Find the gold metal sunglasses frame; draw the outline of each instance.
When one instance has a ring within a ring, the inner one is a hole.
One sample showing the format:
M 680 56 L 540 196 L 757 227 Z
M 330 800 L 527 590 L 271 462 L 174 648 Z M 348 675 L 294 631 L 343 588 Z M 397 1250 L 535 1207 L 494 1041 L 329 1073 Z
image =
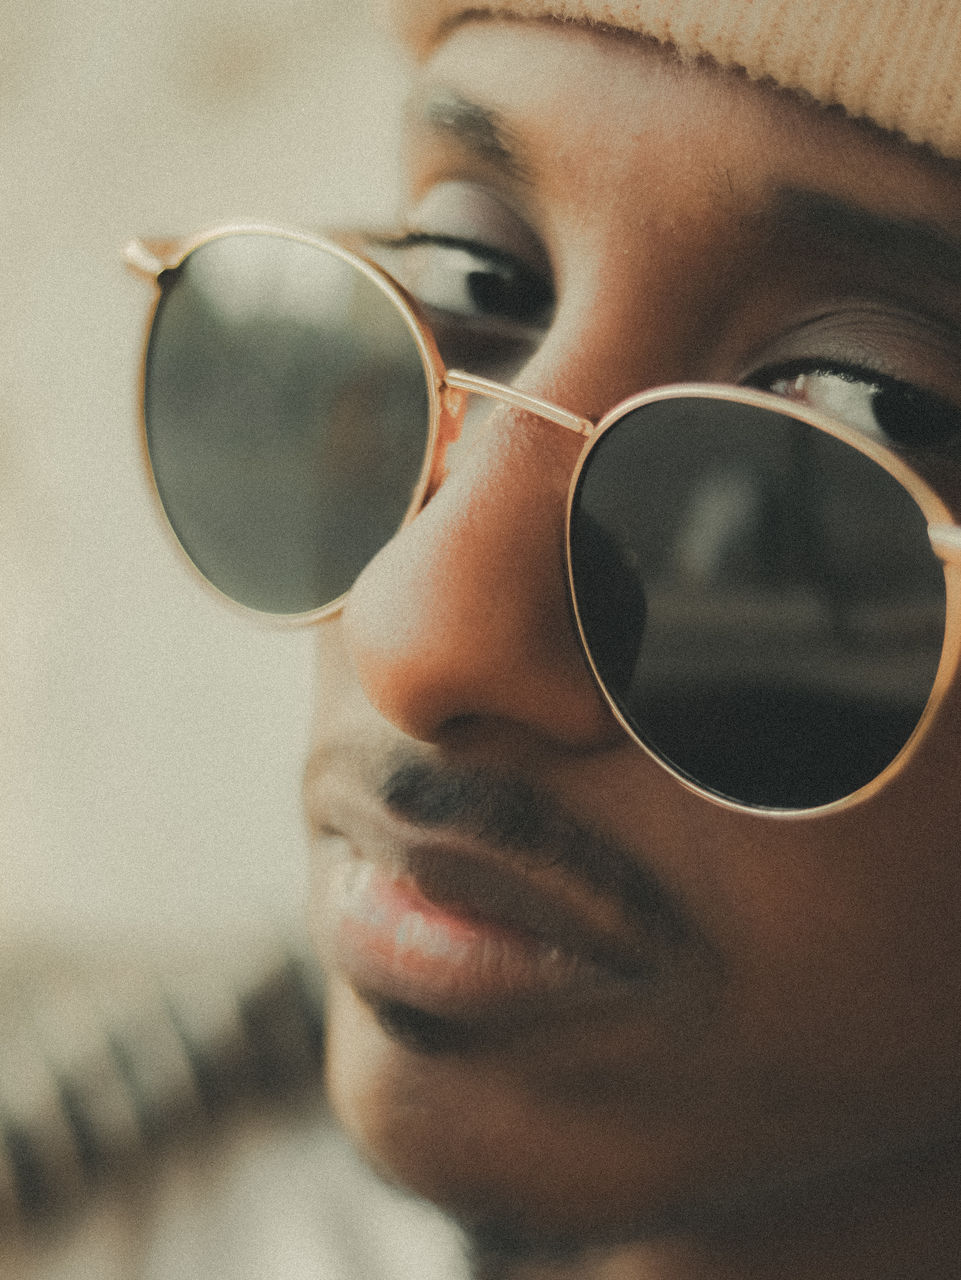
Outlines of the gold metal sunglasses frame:
M 594 679 L 611 712 L 634 743 L 690 791 L 724 809 L 785 819 L 837 813 L 876 794 L 902 769 L 926 733 L 961 665 L 961 527 L 936 491 L 896 453 L 858 431 L 768 392 L 724 384 L 698 383 L 679 384 L 638 393 L 619 402 L 595 422 L 530 393 L 462 370 L 446 368 L 420 303 L 361 249 L 368 243 L 361 234 L 339 235 L 336 240 L 265 224 L 226 225 L 184 240 L 131 240 L 125 251 L 128 267 L 156 286 L 157 293 L 147 326 L 148 341 L 161 295 L 164 274 L 178 269 L 193 251 L 214 240 L 243 234 L 278 237 L 316 248 L 353 266 L 377 286 L 402 315 L 419 351 L 428 390 L 430 418 L 423 467 L 399 529 L 411 521 L 443 478 L 443 448 L 459 434 L 470 397 L 479 396 L 546 420 L 585 440 L 573 470 L 566 503 L 565 544 L 568 589 L 580 644 Z M 839 800 L 807 809 L 764 808 L 721 797 L 684 775 L 646 743 L 626 719 L 601 679 L 583 628 L 573 577 L 571 545 L 572 513 L 579 479 L 588 458 L 601 437 L 631 412 L 655 401 L 695 396 L 771 410 L 807 424 L 843 442 L 875 462 L 905 488 L 925 517 L 933 553 L 943 564 L 946 588 L 945 630 L 938 669 L 927 703 L 911 736 L 891 762 L 871 782 Z M 153 476 L 144 421 L 141 379 L 141 449 L 156 504 L 167 529 L 194 572 L 219 599 L 248 615 L 257 611 L 233 601 L 206 578 L 187 556 L 169 522 Z M 280 624 L 307 625 L 339 612 L 347 594 L 315 609 L 296 615 L 258 614 Z

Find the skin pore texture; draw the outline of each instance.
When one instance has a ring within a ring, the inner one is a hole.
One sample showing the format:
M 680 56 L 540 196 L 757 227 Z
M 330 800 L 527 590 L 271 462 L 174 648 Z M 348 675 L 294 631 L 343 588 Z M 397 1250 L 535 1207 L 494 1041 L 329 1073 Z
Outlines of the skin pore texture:
M 961 1248 L 961 689 L 950 690 L 928 735 L 898 775 L 876 795 L 845 810 L 796 818 L 732 811 L 691 792 L 626 738 L 594 687 L 571 624 L 563 559 L 564 504 L 579 439 L 518 410 L 481 404 L 446 454 L 446 475 L 424 508 L 365 569 L 338 617 L 319 624 L 318 712 L 305 794 L 316 837 L 316 935 L 330 962 L 330 1090 L 338 1115 L 378 1169 L 451 1213 L 472 1237 L 484 1277 L 704 1278 L 956 1277 Z M 470 21 L 455 30 L 420 72 L 408 115 L 410 193 L 399 233 L 410 238 L 391 270 L 421 298 L 454 288 L 461 242 L 485 244 L 545 285 L 530 304 L 517 385 L 594 420 L 630 393 L 677 381 L 764 382 L 763 371 L 800 362 L 866 367 L 961 405 L 961 179 L 956 169 L 863 125 L 705 65 L 684 65 L 644 40 L 557 24 Z M 423 999 L 344 958 L 330 921 L 330 882 L 356 864 L 399 865 L 440 901 L 496 897 L 499 871 L 509 886 L 495 912 L 506 924 L 530 884 L 639 959 L 625 982 L 583 983 L 589 998 Z M 961 428 L 954 440 L 910 459 L 956 513 L 961 509 Z M 831 412 L 829 379 L 811 378 L 804 397 Z

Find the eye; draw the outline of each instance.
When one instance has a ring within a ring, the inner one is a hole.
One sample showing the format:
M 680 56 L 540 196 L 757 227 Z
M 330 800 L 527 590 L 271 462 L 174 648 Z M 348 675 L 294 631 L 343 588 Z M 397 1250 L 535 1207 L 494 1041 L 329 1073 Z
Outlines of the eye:
M 448 236 L 434 236 L 424 233 L 413 233 L 384 246 L 401 259 L 397 262 L 399 278 L 428 310 L 470 321 L 482 321 L 520 330 L 545 328 L 550 321 L 554 301 L 551 283 L 522 262 L 491 247 Z
M 445 363 L 475 372 L 510 377 L 532 354 L 552 320 L 555 302 L 554 287 L 544 251 L 524 221 L 483 188 L 467 183 L 445 183 L 433 189 L 408 217 L 409 230 L 395 237 L 382 237 L 373 243 L 374 256 L 424 307 Z
M 847 364 L 818 363 L 811 360 L 798 360 L 763 369 L 746 380 L 749 384 L 808 406 L 862 432 L 880 443 L 904 452 L 932 449 L 942 451 L 961 446 L 961 408 L 942 396 L 875 370 Z
M 510 255 L 480 244 L 452 237 L 413 233 L 378 245 L 377 259 L 414 295 L 425 309 L 434 337 L 446 365 L 507 380 L 513 377 L 534 352 L 551 320 L 555 303 L 551 281 Z

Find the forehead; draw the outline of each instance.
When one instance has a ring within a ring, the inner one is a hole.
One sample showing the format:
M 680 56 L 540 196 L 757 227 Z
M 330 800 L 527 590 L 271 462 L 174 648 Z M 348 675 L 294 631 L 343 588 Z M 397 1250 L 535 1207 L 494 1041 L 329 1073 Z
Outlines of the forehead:
M 410 104 L 411 136 L 422 146 L 431 135 L 457 141 L 493 169 L 511 168 L 514 179 L 526 178 L 548 197 L 560 197 L 588 183 L 594 199 L 610 201 L 623 191 L 626 173 L 640 180 L 662 162 L 668 148 L 675 182 L 702 169 L 706 160 L 714 166 L 719 189 L 738 182 L 745 191 L 776 176 L 797 177 L 826 189 L 859 189 L 877 207 L 903 212 L 909 207 L 961 239 L 961 168 L 869 125 L 704 61 L 682 61 L 657 43 L 632 34 L 546 21 L 499 20 L 470 20 L 459 26 L 423 67 Z M 474 108 L 474 115 L 456 109 L 458 102 Z

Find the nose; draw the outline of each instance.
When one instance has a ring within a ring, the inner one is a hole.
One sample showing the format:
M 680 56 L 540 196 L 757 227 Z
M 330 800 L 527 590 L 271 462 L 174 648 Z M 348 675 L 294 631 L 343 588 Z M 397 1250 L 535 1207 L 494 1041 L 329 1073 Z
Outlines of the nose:
M 365 696 L 381 715 L 409 736 L 434 744 L 469 725 L 504 721 L 568 749 L 586 749 L 621 740 L 621 733 L 595 684 L 579 642 L 568 597 L 564 530 L 567 493 L 582 440 L 552 423 L 517 409 L 499 406 L 489 410 L 475 401 L 461 437 L 448 452 L 446 476 L 426 505 L 367 566 L 350 592 L 343 615 L 343 644 Z

